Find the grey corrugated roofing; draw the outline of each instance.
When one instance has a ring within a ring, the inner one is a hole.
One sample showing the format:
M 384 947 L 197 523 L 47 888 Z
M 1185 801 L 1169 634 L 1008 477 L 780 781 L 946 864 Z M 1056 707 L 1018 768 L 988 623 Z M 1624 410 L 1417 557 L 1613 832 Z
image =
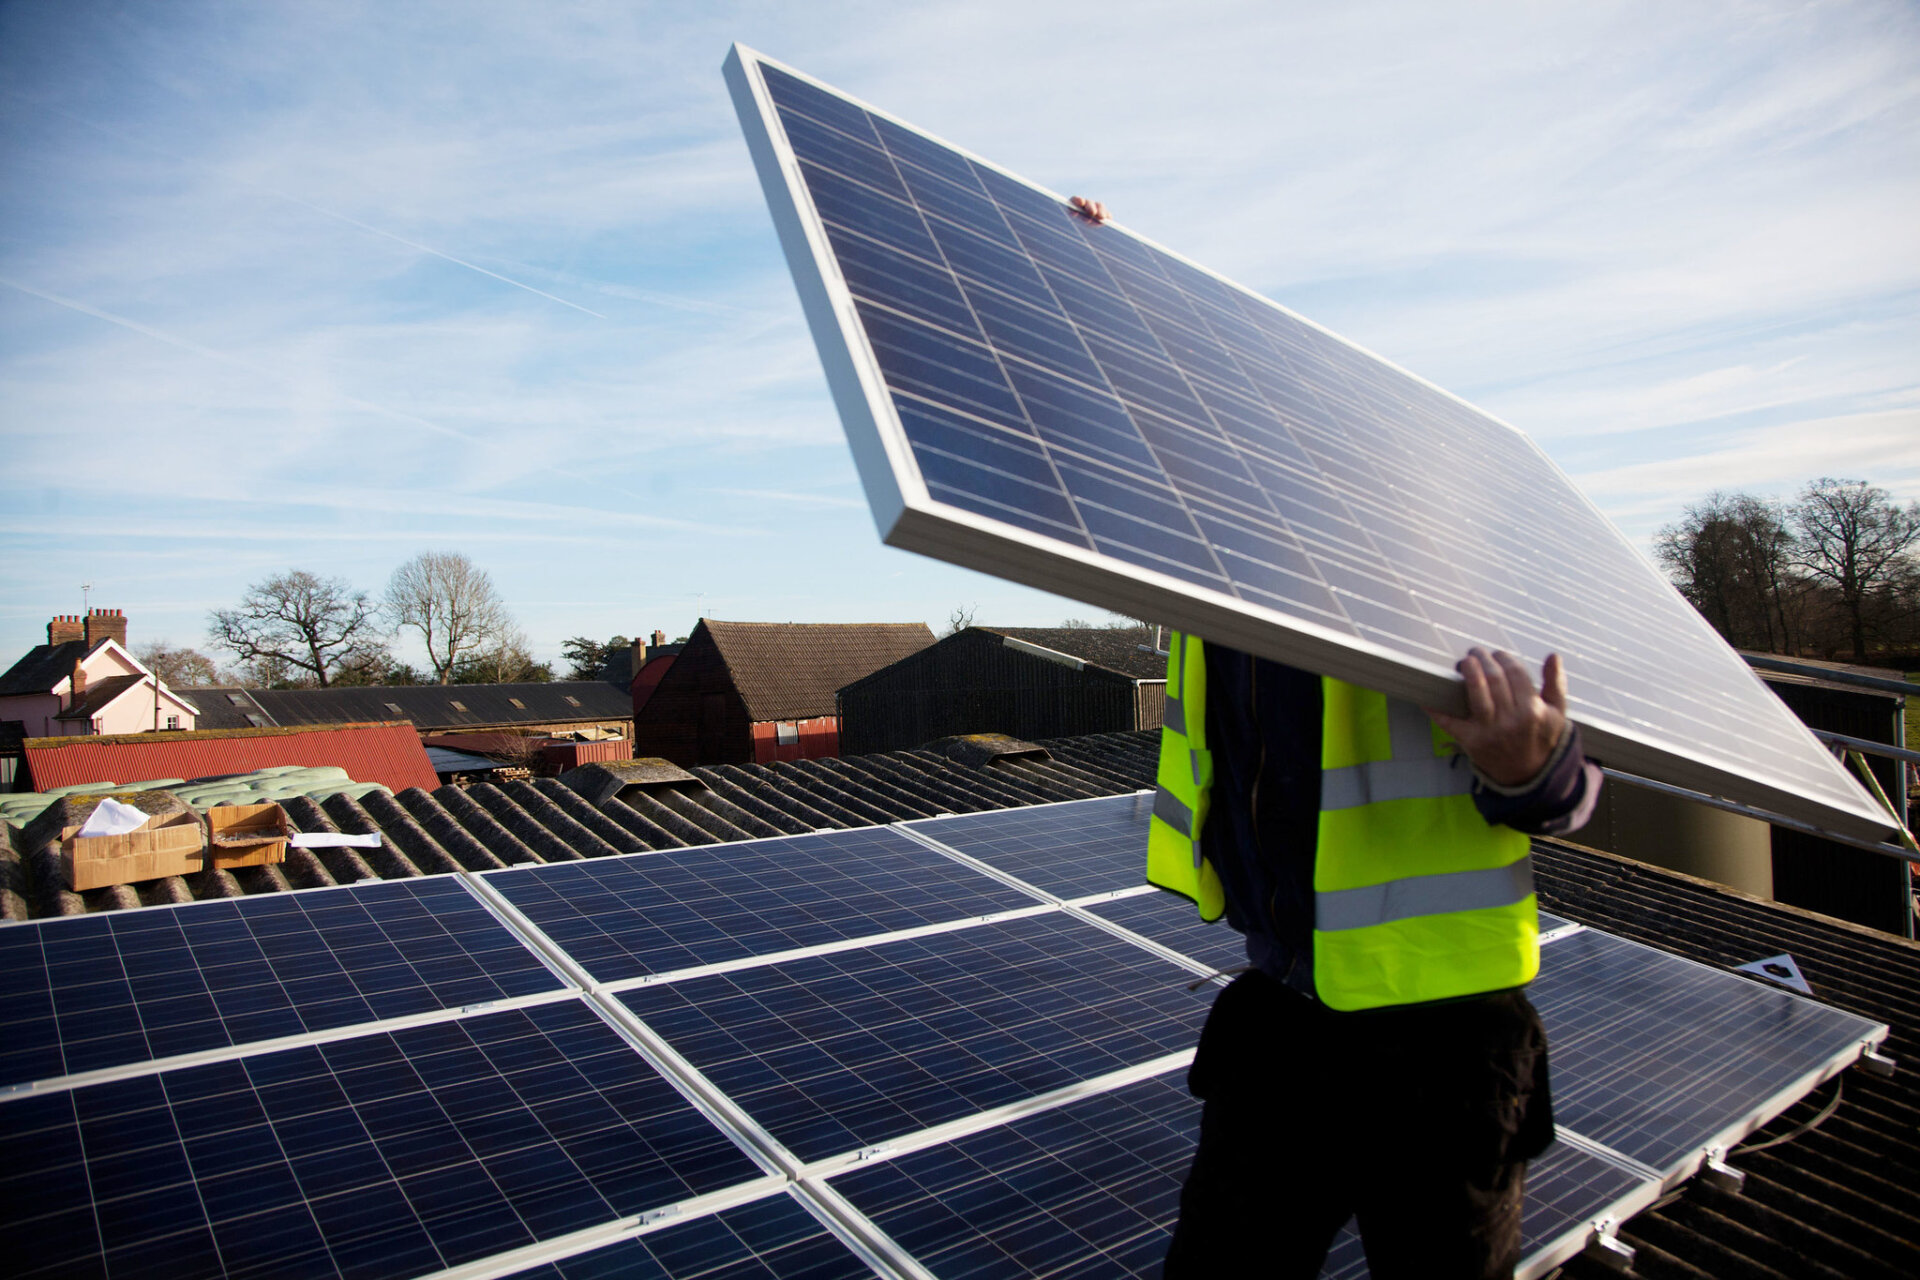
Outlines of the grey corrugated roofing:
M 631 720 L 631 699 L 625 692 L 600 681 L 468 685 L 375 686 L 293 690 L 258 689 L 247 691 L 274 723 L 285 725 L 346 723 L 359 721 L 407 719 L 423 730 L 501 725 Z M 202 690 L 182 691 L 190 699 Z
M 727 668 L 752 721 L 793 720 L 836 715 L 836 693 L 841 687 L 932 644 L 934 637 L 925 623 L 875 623 L 821 624 L 706 621 L 701 621 Z
M 507 766 L 486 757 L 447 748 L 428 745 L 424 747 L 430 763 L 437 774 L 496 770 Z
M 200 730 L 241 729 L 275 726 L 275 721 L 253 697 L 254 691 L 238 687 L 201 687 L 174 691 L 196 707 L 195 728 Z
M 1165 679 L 1168 659 L 1162 654 L 1141 652 L 1140 645 L 1154 646 L 1156 631 L 1150 627 L 1098 628 L 1015 628 L 982 626 L 976 629 L 1021 640 L 1053 650 L 1137 679 Z M 1166 633 L 1161 631 L 1158 637 L 1164 647 Z
M 56 684 L 71 675 L 73 664 L 91 652 L 85 641 L 69 641 L 58 644 L 40 644 L 30 650 L 0 677 L 0 696 L 8 696 L 49 693 Z

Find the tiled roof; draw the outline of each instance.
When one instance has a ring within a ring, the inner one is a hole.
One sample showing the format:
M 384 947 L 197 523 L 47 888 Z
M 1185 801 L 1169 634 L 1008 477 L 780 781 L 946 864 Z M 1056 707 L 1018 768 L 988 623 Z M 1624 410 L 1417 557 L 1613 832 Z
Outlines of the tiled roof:
M 751 721 L 794 720 L 835 714 L 837 689 L 932 644 L 934 636 L 924 623 L 805 624 L 714 621 L 701 621 L 730 673 Z
M 0 677 L 0 696 L 8 696 L 49 693 L 56 684 L 71 675 L 73 665 L 90 651 L 84 641 L 69 641 L 59 644 L 40 644 L 30 650 Z
M 1149 627 L 1104 628 L 1025 628 L 979 627 L 982 631 L 1010 637 L 1053 650 L 1137 679 L 1165 679 L 1168 661 L 1164 655 L 1142 652 L 1140 646 L 1154 647 L 1156 630 Z M 1158 634 L 1163 648 L 1166 634 L 1164 630 Z
M 88 684 L 82 697 L 54 718 L 60 721 L 89 720 L 133 687 L 144 683 L 145 677 L 138 674 L 125 674 L 98 679 Z
M 600 681 L 555 682 L 476 685 L 371 686 L 292 690 L 257 689 L 245 691 L 271 721 L 280 725 L 327 724 L 357 721 L 407 719 L 423 730 L 493 725 L 607 721 L 631 719 L 631 699 L 625 692 Z M 225 701 L 226 689 L 195 689 L 178 691 L 194 703 Z

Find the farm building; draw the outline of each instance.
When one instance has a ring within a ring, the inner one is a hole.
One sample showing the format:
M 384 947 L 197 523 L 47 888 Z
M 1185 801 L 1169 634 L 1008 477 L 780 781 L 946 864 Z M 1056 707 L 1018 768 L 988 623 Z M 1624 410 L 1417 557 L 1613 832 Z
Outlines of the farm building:
M 912 748 L 943 737 L 977 733 L 1003 733 L 1026 739 L 1157 728 L 1165 697 L 1165 663 L 1153 628 L 1001 628 L 969 627 L 839 690 L 842 748 L 849 754 Z
M 837 689 L 933 643 L 932 632 L 922 623 L 819 624 L 735 622 L 703 619 L 634 717 L 634 755 L 660 757 L 681 765 L 761 762 L 828 757 L 840 755 Z

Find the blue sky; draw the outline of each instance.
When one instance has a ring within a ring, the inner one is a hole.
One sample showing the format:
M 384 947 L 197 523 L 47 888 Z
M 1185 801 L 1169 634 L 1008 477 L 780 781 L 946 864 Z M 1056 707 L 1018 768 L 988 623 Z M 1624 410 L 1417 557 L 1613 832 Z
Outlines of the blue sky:
M 47 616 L 92 603 L 126 610 L 135 639 L 204 646 L 205 616 L 269 573 L 300 566 L 378 593 L 395 566 L 423 549 L 462 550 L 491 573 L 538 654 L 554 656 L 565 636 L 686 632 L 700 609 L 736 620 L 944 620 L 957 604 L 1009 626 L 1103 612 L 879 546 L 721 77 L 729 43 L 745 42 L 1053 189 L 1102 197 L 1128 226 L 1368 346 L 1527 430 L 1638 541 L 1717 486 L 1785 496 L 1820 474 L 1863 478 L 1920 499 L 1920 16 L 1906 3 L 1474 4 L 1368 3 L 562 4 L 122 4 L 14 0 L 0 7 L 0 522 L 0 667 L 42 637 Z

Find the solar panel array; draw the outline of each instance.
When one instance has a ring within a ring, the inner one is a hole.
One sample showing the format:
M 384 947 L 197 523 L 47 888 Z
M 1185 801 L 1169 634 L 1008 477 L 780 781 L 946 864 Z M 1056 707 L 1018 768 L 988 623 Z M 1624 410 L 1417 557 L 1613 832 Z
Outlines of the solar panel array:
M 669 1277 L 1132 1275 L 1149 1273 L 1164 1250 L 1197 1124 L 1182 1076 L 1234 934 L 1196 926 L 1190 905 L 1136 886 L 1148 809 L 1142 796 L 1125 796 L 870 829 L 0 926 L 9 1074 L 0 1095 L 0 1209 L 12 1275 L 424 1276 Z M 1884 1030 L 1782 991 L 1579 930 L 1550 945 L 1539 991 L 1556 1049 L 1554 1086 L 1569 1131 L 1536 1166 L 1526 1230 L 1532 1273 L 1579 1248 L 1594 1217 L 1632 1212 L 1691 1169 L 1701 1150 L 1762 1122 Z M 1356 1274 L 1356 1257 L 1336 1252 L 1333 1274 Z
M 1607 762 L 1878 838 L 1891 829 L 1871 800 L 1643 557 L 1524 435 L 1396 367 L 1117 226 L 1086 223 L 1058 197 L 738 46 L 727 66 L 735 100 L 884 539 L 1435 706 L 1460 698 L 1451 665 L 1473 644 L 1509 649 L 1536 662 L 1559 650 L 1572 672 L 1572 711 Z

